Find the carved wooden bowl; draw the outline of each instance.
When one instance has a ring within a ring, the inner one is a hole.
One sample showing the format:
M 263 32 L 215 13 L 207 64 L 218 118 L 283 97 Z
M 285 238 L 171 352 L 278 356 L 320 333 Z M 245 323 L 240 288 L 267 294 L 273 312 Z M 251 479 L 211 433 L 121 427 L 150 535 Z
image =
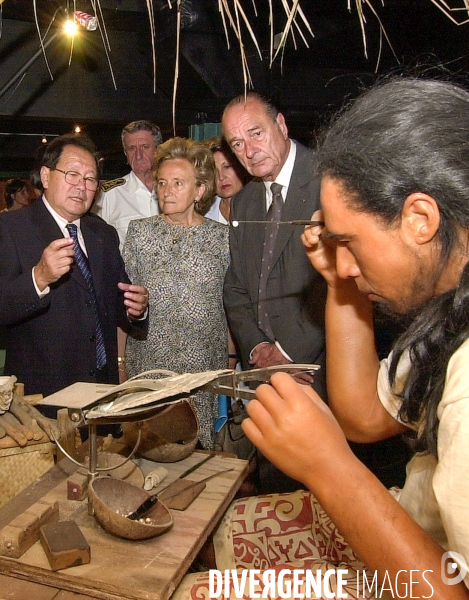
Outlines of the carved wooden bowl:
M 154 417 L 139 424 L 130 422 L 123 424 L 123 432 L 125 441 L 130 447 L 134 447 L 138 434 L 138 426 L 142 429 L 141 440 L 137 453 L 147 459 L 158 462 L 176 462 L 188 457 L 194 450 L 198 441 L 199 429 L 198 420 L 190 403 L 186 400 L 169 405 Z
M 131 540 L 142 540 L 158 536 L 169 530 L 173 524 L 173 518 L 171 513 L 162 502 L 158 501 L 143 517 L 143 521 L 130 519 L 125 516 L 136 510 L 150 495 L 147 491 L 125 481 L 111 477 L 105 476 L 94 479 L 89 485 L 89 497 L 92 503 L 96 519 L 106 531 L 114 535 Z

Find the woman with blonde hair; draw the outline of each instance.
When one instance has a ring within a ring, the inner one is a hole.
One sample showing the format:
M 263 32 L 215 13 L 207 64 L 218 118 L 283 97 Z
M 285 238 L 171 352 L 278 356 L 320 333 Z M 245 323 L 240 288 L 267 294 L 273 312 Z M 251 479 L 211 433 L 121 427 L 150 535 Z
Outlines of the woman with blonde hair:
M 150 295 L 149 324 L 148 333 L 145 339 L 127 338 L 126 365 L 128 375 L 133 376 L 148 369 L 163 368 L 182 373 L 219 369 L 228 367 L 227 324 L 223 307 L 223 282 L 229 259 L 228 228 L 203 216 L 213 198 L 215 183 L 215 167 L 211 151 L 201 144 L 189 139 L 175 137 L 160 145 L 157 149 L 154 160 L 155 187 L 161 212 L 158 216 L 132 221 L 129 227 L 123 251 L 127 271 L 132 280 L 146 285 Z M 217 415 L 217 397 L 209 392 L 197 392 L 190 399 L 199 420 L 201 445 L 208 449 L 213 448 L 213 423 Z

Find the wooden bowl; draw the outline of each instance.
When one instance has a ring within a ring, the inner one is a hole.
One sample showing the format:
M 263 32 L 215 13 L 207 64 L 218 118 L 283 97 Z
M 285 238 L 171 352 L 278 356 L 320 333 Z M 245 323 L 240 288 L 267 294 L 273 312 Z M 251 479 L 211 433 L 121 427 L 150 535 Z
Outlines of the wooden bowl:
M 140 456 L 156 462 L 176 462 L 188 457 L 195 449 L 198 440 L 199 426 L 197 418 L 191 405 L 186 399 L 179 402 L 169 405 L 154 417 L 139 424 L 130 422 L 122 424 L 125 442 L 131 447 L 135 446 L 138 434 L 138 428 L 142 427 L 141 440 L 137 452 Z
M 131 540 L 142 540 L 158 536 L 170 529 L 173 524 L 173 518 L 171 513 L 164 504 L 159 501 L 146 513 L 144 518 L 152 519 L 150 523 L 131 520 L 125 516 L 138 508 L 149 496 L 148 492 L 123 480 L 110 477 L 98 477 L 89 483 L 89 495 L 96 518 L 105 530 L 114 535 Z
M 112 467 L 112 470 L 103 471 L 98 473 L 99 476 L 109 476 L 117 479 L 121 479 L 141 488 L 144 486 L 144 476 L 141 470 L 132 460 L 125 462 L 125 457 L 118 454 L 105 451 L 99 451 L 97 454 L 97 465 L 98 469 L 103 468 L 107 469 Z M 87 474 L 89 470 L 81 469 L 78 471 L 81 473 Z M 89 457 L 88 455 L 84 458 L 85 463 L 89 463 Z

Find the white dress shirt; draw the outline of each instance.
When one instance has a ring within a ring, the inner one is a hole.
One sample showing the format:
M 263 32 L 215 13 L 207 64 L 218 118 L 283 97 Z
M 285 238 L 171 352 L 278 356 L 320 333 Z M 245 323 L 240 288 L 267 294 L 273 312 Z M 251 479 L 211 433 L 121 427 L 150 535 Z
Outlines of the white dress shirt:
M 125 181 L 124 185 L 118 185 L 105 192 L 101 191 L 97 197 L 91 210 L 102 218 L 116 229 L 118 233 L 120 242 L 120 250 L 122 251 L 128 227 L 131 220 L 149 217 L 159 214 L 159 206 L 155 193 L 148 190 L 146 186 L 132 171 L 124 177 Z
M 42 200 L 46 208 L 56 222 L 62 232 L 64 237 L 69 238 L 70 234 L 66 226 L 70 223 L 55 211 L 44 196 L 42 196 Z M 77 226 L 77 235 L 81 248 L 87 257 L 87 251 L 83 236 L 81 232 L 80 219 L 71 222 Z M 50 287 L 48 285 L 44 290 L 40 291 L 35 281 L 34 272 L 35 267 L 32 268 L 32 277 L 34 286 L 39 297 L 41 298 L 47 295 L 50 291 Z
M 285 202 L 294 166 L 296 155 L 296 145 L 294 141 L 290 139 L 290 148 L 288 156 L 281 170 L 275 179 L 275 182 L 282 185 L 282 197 Z M 272 192 L 270 187 L 274 182 L 268 181 L 263 181 L 266 189 L 266 211 L 267 213 L 272 202 Z

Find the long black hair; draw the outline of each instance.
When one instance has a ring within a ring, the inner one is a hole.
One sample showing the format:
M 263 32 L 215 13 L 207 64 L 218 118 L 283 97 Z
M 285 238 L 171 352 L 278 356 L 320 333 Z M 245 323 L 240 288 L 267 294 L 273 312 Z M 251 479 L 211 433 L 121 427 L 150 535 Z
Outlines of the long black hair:
M 368 91 L 351 105 L 331 126 L 320 145 L 318 161 L 319 173 L 340 181 L 348 195 L 351 209 L 374 214 L 382 223 L 392 226 L 399 223 L 404 202 L 411 193 L 420 192 L 430 195 L 437 202 L 440 213 L 440 223 L 437 235 L 440 249 L 440 269 L 446 265 L 452 252 L 459 243 L 458 232 L 460 228 L 469 230 L 469 93 L 461 87 L 448 82 L 408 78 L 390 80 Z M 395 385 L 397 366 L 402 355 L 408 352 L 411 360 L 410 372 L 401 392 L 402 403 L 399 415 L 405 422 L 423 424 L 419 428 L 418 449 L 428 451 L 436 456 L 438 427 L 437 408 L 442 396 L 448 362 L 454 352 L 469 336 L 469 268 L 466 264 L 457 286 L 432 299 L 421 308 L 411 325 L 395 344 L 389 371 L 390 384 Z
M 4 194 L 5 194 L 5 200 L 6 208 L 10 209 L 14 205 L 14 200 L 13 196 L 20 191 L 26 186 L 26 183 L 23 179 L 11 179 L 6 182 Z

